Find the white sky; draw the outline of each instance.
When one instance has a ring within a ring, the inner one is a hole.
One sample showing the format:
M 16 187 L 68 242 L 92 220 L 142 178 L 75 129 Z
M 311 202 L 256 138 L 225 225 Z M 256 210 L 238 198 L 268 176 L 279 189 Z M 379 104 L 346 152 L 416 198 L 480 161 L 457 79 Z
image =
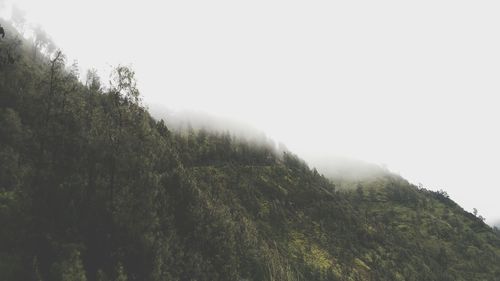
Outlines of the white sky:
M 474 206 L 490 223 L 500 218 L 499 164 L 500 154 L 500 101 L 500 2 L 479 0 L 359 1 L 243 1 L 231 0 L 195 1 L 43 0 L 15 0 L 16 4 L 25 9 L 30 20 L 41 24 L 70 58 L 77 58 L 83 68 L 94 66 L 102 72 L 119 63 L 131 64 L 136 71 L 144 99 L 150 103 L 158 103 L 175 110 L 198 110 L 242 121 L 262 130 L 307 160 L 323 155 L 343 155 L 385 165 L 415 183 L 421 182 L 430 189 L 446 189 L 454 200 L 470 211 Z

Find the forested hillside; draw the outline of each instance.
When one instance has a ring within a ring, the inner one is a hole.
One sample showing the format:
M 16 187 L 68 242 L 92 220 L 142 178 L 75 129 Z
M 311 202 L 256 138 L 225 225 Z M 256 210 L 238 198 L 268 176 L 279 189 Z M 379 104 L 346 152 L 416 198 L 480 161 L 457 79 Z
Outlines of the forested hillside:
M 101 280 L 382 280 L 449 281 L 468 280 L 500 281 L 500 235 L 475 216 L 467 212 L 448 198 L 445 192 L 435 192 L 413 186 L 399 176 L 386 173 L 361 181 L 353 181 L 349 190 L 341 189 L 291 153 L 277 151 L 271 146 L 234 138 L 228 133 L 187 130 L 180 132 L 170 130 L 163 121 L 154 120 L 141 102 L 132 69 L 117 66 L 109 85 L 91 72 L 83 83 L 79 80 L 77 68 L 66 65 L 63 53 L 37 49 L 35 45 L 11 35 L 0 44 L 0 280 Z

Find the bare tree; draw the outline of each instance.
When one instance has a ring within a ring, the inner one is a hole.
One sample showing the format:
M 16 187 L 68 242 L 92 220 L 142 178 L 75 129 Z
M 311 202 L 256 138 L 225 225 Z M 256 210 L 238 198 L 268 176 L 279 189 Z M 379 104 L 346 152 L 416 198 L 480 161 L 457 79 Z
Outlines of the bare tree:
M 131 68 L 124 66 L 119 65 L 113 72 L 112 71 L 110 84 L 112 91 L 119 95 L 123 97 L 127 102 L 134 103 L 140 103 L 139 92 L 137 88 L 137 83 L 135 77 L 135 72 Z

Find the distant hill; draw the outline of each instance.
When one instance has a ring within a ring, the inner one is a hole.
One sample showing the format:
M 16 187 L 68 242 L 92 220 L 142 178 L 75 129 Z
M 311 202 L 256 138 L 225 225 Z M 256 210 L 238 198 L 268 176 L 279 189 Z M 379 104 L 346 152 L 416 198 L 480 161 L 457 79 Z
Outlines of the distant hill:
M 0 46 L 0 71 L 0 242 L 0 280 L 285 280 L 451 280 L 500 280 L 500 235 L 478 218 L 462 209 L 444 193 L 418 188 L 399 176 L 383 172 L 353 179 L 340 170 L 332 182 L 289 151 L 280 151 L 267 144 L 234 137 L 227 133 L 202 130 L 173 131 L 165 122 L 154 119 L 140 102 L 132 69 L 117 67 L 110 85 L 104 87 L 99 77 L 91 74 L 83 84 L 66 65 L 63 54 L 37 50 L 28 42 L 17 44 L 10 35 Z M 354 188 L 343 189 L 341 185 L 350 185 Z M 337 176 L 343 177 L 338 184 L 335 180 Z

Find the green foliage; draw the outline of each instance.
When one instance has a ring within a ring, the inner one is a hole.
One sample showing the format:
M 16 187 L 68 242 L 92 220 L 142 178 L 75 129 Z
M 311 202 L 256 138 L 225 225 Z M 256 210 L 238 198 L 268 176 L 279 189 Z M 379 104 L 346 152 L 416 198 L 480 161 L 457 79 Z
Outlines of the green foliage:
M 86 281 L 86 275 L 80 256 L 80 252 L 77 250 L 72 251 L 68 260 L 63 261 L 61 266 L 62 276 L 61 281 Z
M 116 276 L 115 281 L 127 281 L 128 279 L 128 278 L 123 267 L 121 263 L 119 263 L 116 268 Z
M 480 219 L 460 208 L 443 192 L 434 192 L 413 186 L 400 177 L 386 173 L 361 181 L 341 181 L 354 189 L 339 189 L 293 154 L 277 152 L 271 147 L 235 138 L 228 134 L 192 130 L 173 132 L 161 121 L 154 120 L 140 102 L 133 71 L 123 65 L 117 68 L 108 87 L 103 86 L 95 72 L 89 72 L 85 84 L 80 83 L 76 71 L 67 68 L 62 54 L 58 52 L 49 57 L 18 46 L 19 61 L 0 70 L 0 232 L 0 280 L 361 280 L 499 280 L 500 236 Z

